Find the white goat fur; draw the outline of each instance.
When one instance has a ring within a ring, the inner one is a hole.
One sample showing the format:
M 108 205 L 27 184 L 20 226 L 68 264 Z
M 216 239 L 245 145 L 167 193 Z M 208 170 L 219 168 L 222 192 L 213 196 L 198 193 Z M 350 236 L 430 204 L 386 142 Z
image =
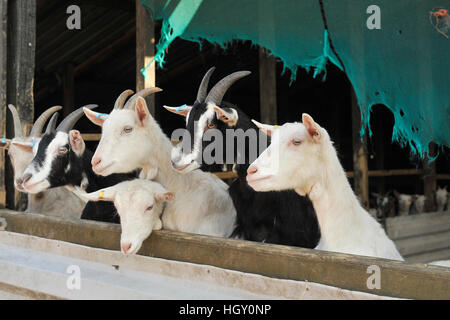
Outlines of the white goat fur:
M 175 171 L 171 165 L 171 155 L 172 145 L 170 141 L 150 114 L 143 98 L 138 98 L 135 109 L 115 109 L 108 115 L 101 115 L 85 108 L 85 113 L 90 120 L 96 124 L 102 126 L 102 136 L 92 160 L 94 172 L 104 176 L 114 173 L 123 173 L 142 168 L 141 177 L 156 181 L 175 194 L 175 200 L 170 202 L 162 218 L 163 228 L 179 231 L 225 237 L 229 237 L 234 228 L 236 212 L 231 199 L 227 191 L 228 186 L 214 175 L 199 170 L 184 174 Z M 132 128 L 131 132 L 127 133 L 125 128 Z
M 436 195 L 437 211 L 439 211 L 440 212 L 445 210 L 446 205 L 448 201 L 448 193 L 446 185 L 444 188 L 438 187 L 438 189 L 436 191 Z M 448 204 L 446 209 L 449 210 Z
M 384 230 L 368 212 L 362 208 L 351 187 L 340 163 L 335 149 L 326 130 L 322 128 L 307 114 L 303 114 L 303 123 L 287 123 L 280 127 L 265 125 L 255 122 L 261 129 L 272 136 L 271 144 L 253 163 L 248 170 L 247 182 L 257 191 L 262 191 L 295 189 L 298 194 L 303 195 L 307 194 L 310 198 L 317 214 L 322 236 L 316 249 L 399 260 L 403 260 L 394 243 L 389 239 Z M 279 154 L 284 156 L 275 159 Z
M 413 196 L 413 201 L 411 209 L 411 213 L 414 214 L 420 214 L 425 212 L 425 205 L 426 199 L 425 195 L 418 195 L 418 194 Z
M 108 188 L 89 193 L 85 193 L 78 189 L 77 194 L 87 201 L 113 201 L 120 217 L 121 227 L 121 246 L 123 254 L 134 254 L 139 250 L 144 240 L 150 235 L 152 230 L 158 230 L 162 228 L 161 215 L 163 211 L 163 202 L 173 201 L 173 193 L 169 192 L 158 183 L 152 181 L 141 179 L 137 179 L 129 181 L 125 181 Z M 171 211 L 174 207 L 168 206 L 166 213 Z
M 410 214 L 411 206 L 413 202 L 413 195 L 403 194 L 397 193 L 399 192 L 394 191 L 394 193 L 397 199 L 398 203 L 398 215 L 401 216 L 405 216 Z
M 51 189 L 35 194 L 27 193 L 27 205 L 26 212 L 43 214 L 51 216 L 74 218 L 79 218 L 85 205 L 86 204 L 71 192 L 63 187 Z M 34 142 L 36 147 L 38 145 L 40 138 L 32 137 L 14 137 L 11 141 L 8 147 L 8 152 L 12 165 L 14 173 L 14 182 L 15 188 L 21 192 L 25 192 L 22 186 L 18 186 L 16 182 L 17 179 L 22 177 L 26 169 L 34 157 L 32 149 L 29 145 Z

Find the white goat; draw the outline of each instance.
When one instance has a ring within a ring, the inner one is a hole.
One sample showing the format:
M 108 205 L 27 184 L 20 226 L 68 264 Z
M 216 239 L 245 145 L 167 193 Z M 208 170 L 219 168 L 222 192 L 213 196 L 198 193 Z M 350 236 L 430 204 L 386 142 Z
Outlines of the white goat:
M 413 201 L 410 214 L 420 214 L 425 212 L 425 207 L 426 199 L 425 195 L 422 195 L 416 194 L 412 196 Z
M 410 214 L 411 204 L 412 206 L 413 200 L 413 195 L 403 194 L 400 193 L 394 190 L 394 194 L 397 199 L 398 207 L 398 215 L 401 216 L 406 216 Z
M 14 173 L 14 185 L 17 190 L 21 192 L 26 192 L 23 187 L 22 177 L 26 169 L 34 157 L 33 152 L 33 146 L 39 143 L 42 130 L 49 117 L 54 114 L 47 127 L 47 130 L 51 130 L 56 123 L 57 115 L 56 111 L 61 110 L 60 106 L 51 107 L 41 114 L 34 124 L 28 137 L 24 137 L 21 122 L 16 108 L 12 105 L 8 105 L 13 118 L 15 137 L 11 139 L 1 139 L 0 146 L 7 149 Z M 39 213 L 52 216 L 79 218 L 84 207 L 85 203 L 69 191 L 64 188 L 56 188 L 50 191 L 45 191 L 35 194 L 27 193 L 27 205 L 26 212 Z
M 113 186 L 89 193 L 85 193 L 80 190 L 75 191 L 79 196 L 87 201 L 113 201 L 120 218 L 121 228 L 122 232 L 121 237 L 121 246 L 123 254 L 133 254 L 137 253 L 141 246 L 143 241 L 150 235 L 152 230 L 158 230 L 162 228 L 161 215 L 164 209 L 164 203 L 173 200 L 174 194 L 168 191 L 158 183 L 143 179 L 136 179 L 119 183 Z M 174 207 L 168 206 L 164 213 L 171 215 L 171 211 Z
M 162 217 L 163 227 L 166 229 L 224 237 L 229 237 L 234 228 L 236 212 L 231 199 L 227 191 L 228 186 L 214 175 L 199 170 L 184 174 L 178 172 L 173 169 L 171 163 L 171 156 L 172 144 L 149 112 L 145 100 L 140 96 L 161 90 L 157 88 L 151 88 L 135 94 L 123 108 L 124 100 L 133 92 L 128 90 L 121 94 L 117 100 L 114 109 L 109 115 L 97 113 L 88 109 L 84 110 L 87 117 L 94 123 L 102 127 L 102 136 L 92 160 L 92 167 L 95 173 L 104 176 L 114 173 L 125 173 L 141 168 L 141 178 L 153 179 L 175 194 L 175 200 L 169 203 L 167 210 Z M 151 225 L 144 226 L 150 230 Z M 141 245 L 133 243 L 132 247 Z M 139 222 L 144 225 L 144 221 Z
M 316 249 L 393 259 L 403 260 L 394 243 L 390 240 L 381 226 L 367 211 L 362 208 L 351 187 L 340 163 L 335 149 L 326 130 L 322 128 L 307 114 L 303 114 L 302 119 L 303 123 L 287 123 L 280 127 L 261 124 L 254 121 L 260 129 L 272 136 L 271 144 L 252 164 L 248 169 L 247 181 L 251 187 L 258 191 L 275 191 L 293 189 L 300 195 L 308 195 L 313 203 L 319 222 L 322 237 Z
M 436 197 L 437 211 L 440 212 L 444 211 L 447 203 L 447 207 L 446 209 L 448 210 L 450 209 L 448 206 L 447 201 L 448 203 L 448 195 L 447 186 L 443 187 L 445 188 L 438 187 L 438 188 L 436 191 Z

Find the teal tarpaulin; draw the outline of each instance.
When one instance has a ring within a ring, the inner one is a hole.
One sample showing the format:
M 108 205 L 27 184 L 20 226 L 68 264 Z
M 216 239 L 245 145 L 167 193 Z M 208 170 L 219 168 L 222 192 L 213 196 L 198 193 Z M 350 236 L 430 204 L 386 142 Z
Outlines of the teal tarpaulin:
M 354 88 L 360 108 L 363 121 L 362 134 L 369 125 L 371 107 L 376 104 L 384 104 L 393 112 L 395 120 L 392 138 L 404 145 L 409 144 L 412 151 L 422 156 L 427 153 L 430 142 L 450 146 L 450 134 L 448 128 L 450 111 L 449 84 L 450 60 L 449 17 L 445 15 L 445 9 L 450 9 L 450 1 L 418 0 L 379 0 L 375 1 L 357 0 L 303 0 L 142 0 L 144 4 L 150 11 L 154 20 L 163 19 L 161 39 L 157 47 L 156 61 L 162 66 L 165 50 L 175 38 L 180 37 L 187 40 L 199 42 L 203 40 L 222 46 L 233 40 L 248 40 L 269 50 L 283 62 L 285 67 L 291 71 L 291 79 L 296 81 L 296 71 L 298 67 L 315 69 L 314 76 L 326 74 L 326 63 L 333 63 L 346 73 Z M 374 4 L 379 8 L 379 20 L 381 29 L 369 29 L 366 22 L 374 13 L 367 8 Z M 437 14 L 439 7 L 444 9 L 442 16 Z

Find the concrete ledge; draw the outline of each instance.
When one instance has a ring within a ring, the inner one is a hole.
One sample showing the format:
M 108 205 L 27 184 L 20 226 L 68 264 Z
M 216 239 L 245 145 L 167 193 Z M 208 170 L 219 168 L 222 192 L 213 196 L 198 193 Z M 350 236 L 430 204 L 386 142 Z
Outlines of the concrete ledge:
M 450 299 L 450 268 L 408 263 L 375 258 L 304 249 L 293 247 L 226 239 L 162 230 L 153 233 L 145 242 L 139 253 L 141 255 L 213 266 L 226 269 L 261 275 L 268 277 L 312 282 L 345 289 L 392 297 L 420 299 Z M 65 219 L 40 215 L 19 213 L 7 210 L 0 210 L 0 217 L 7 219 L 7 231 L 22 233 L 50 239 L 55 239 L 84 245 L 96 248 L 119 250 L 120 226 L 97 222 Z M 381 289 L 367 289 L 367 280 L 370 275 L 367 271 L 370 265 L 377 265 L 381 271 Z

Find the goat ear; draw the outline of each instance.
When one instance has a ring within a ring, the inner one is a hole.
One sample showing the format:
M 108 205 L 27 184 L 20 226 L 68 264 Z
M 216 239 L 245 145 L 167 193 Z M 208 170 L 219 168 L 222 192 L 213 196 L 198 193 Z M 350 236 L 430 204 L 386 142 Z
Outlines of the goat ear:
M 155 199 L 159 201 L 164 202 L 172 201 L 175 198 L 174 193 L 170 192 L 166 192 L 162 193 L 156 193 L 155 195 Z
M 71 130 L 69 133 L 69 141 L 72 149 L 79 158 L 84 152 L 85 150 L 85 144 L 80 132 L 77 130 Z
M 218 107 L 219 106 L 214 105 L 214 109 L 219 120 L 225 123 L 230 127 L 235 126 L 238 120 L 238 114 L 236 110 L 232 108 L 226 108 L 226 109 Z
M 320 141 L 321 135 L 321 130 L 320 126 L 316 123 L 315 123 L 313 119 L 309 114 L 303 113 L 302 116 L 302 122 L 306 129 L 309 135 L 313 140 L 315 142 L 316 142 Z
M 10 145 L 11 141 L 10 139 L 3 138 L 1 139 L 0 140 L 0 148 L 8 149 Z
M 144 125 L 148 119 L 149 119 L 150 115 L 145 99 L 142 97 L 138 97 L 137 100 L 135 109 L 139 122 L 141 126 L 145 126 Z
M 28 152 L 32 153 L 34 144 L 34 142 L 28 142 L 12 141 L 11 143 L 15 146 L 26 152 Z
M 102 126 L 104 122 L 108 117 L 108 115 L 107 114 L 95 112 L 85 107 L 83 107 L 83 110 L 86 116 L 90 121 L 99 126 Z
M 267 125 L 269 124 L 264 124 L 260 123 L 255 120 L 252 119 L 251 121 L 262 131 L 268 136 L 271 136 L 274 131 L 275 129 L 276 131 L 277 126 Z
M 94 192 L 89 193 L 83 192 L 80 188 L 76 188 L 72 191 L 83 200 L 87 201 L 91 201 L 95 202 L 100 201 L 107 201 L 114 202 L 115 194 L 116 190 L 115 186 L 114 186 L 98 190 Z
M 178 107 L 171 107 L 164 105 L 163 107 L 170 112 L 186 117 L 192 108 L 192 106 L 187 106 L 186 104 Z

